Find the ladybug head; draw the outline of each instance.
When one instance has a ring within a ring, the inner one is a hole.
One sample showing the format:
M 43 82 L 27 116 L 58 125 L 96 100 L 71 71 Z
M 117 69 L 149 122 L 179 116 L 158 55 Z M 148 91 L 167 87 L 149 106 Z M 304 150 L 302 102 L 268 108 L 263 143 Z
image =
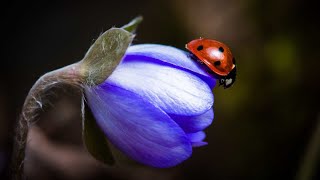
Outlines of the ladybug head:
M 234 67 L 227 76 L 221 76 L 219 79 L 219 86 L 222 85 L 225 89 L 231 87 L 235 81 L 236 79 L 236 66 L 234 66 Z

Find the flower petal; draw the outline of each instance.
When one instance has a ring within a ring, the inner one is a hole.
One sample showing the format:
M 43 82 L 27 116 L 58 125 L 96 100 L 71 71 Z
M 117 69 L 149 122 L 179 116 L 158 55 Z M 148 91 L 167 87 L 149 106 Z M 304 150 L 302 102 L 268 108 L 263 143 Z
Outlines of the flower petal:
M 208 85 L 202 80 L 196 76 L 190 73 L 167 65 L 159 62 L 157 63 L 150 61 L 147 57 L 137 59 L 131 56 L 125 58 L 123 61 L 106 81 L 110 84 L 120 87 L 138 94 L 143 97 L 148 101 L 164 110 L 166 113 L 189 116 L 202 114 L 212 107 L 213 103 L 213 96 L 212 91 Z
M 133 159 L 144 164 L 161 168 L 174 166 L 180 163 L 189 157 L 193 151 L 189 140 L 181 128 L 163 111 L 150 103 L 146 101 L 136 94 L 118 87 L 104 83 L 103 85 L 92 87 L 86 87 L 85 91 L 88 103 L 99 125 L 110 141 L 110 142 L 127 155 Z
M 192 147 L 198 147 L 203 146 L 208 144 L 209 143 L 202 141 L 204 140 L 206 136 L 204 132 L 202 131 L 198 131 L 200 132 L 192 133 L 188 133 L 187 135 L 192 145 Z
M 200 115 L 196 116 L 183 116 L 173 115 L 171 114 L 170 116 L 184 131 L 188 133 L 192 133 L 204 130 L 206 128 L 213 122 L 214 117 L 214 113 L 212 109 L 211 109 L 206 112 Z
M 138 56 L 147 57 L 151 59 L 155 59 L 182 68 L 186 69 L 196 74 L 206 81 L 211 88 L 215 87 L 216 82 L 214 78 L 207 72 L 206 71 L 204 67 L 198 63 L 196 59 L 193 59 L 191 54 L 185 51 L 183 51 L 174 47 L 162 45 L 154 44 L 141 44 L 139 45 L 134 45 L 129 47 L 126 53 L 126 56 Z
M 193 142 L 192 145 L 192 147 L 199 147 L 204 146 L 208 144 L 207 142 Z
M 200 132 L 192 133 L 188 133 L 187 135 L 190 141 L 193 142 L 200 142 L 204 140 L 206 136 L 204 132 L 202 131 L 198 131 Z

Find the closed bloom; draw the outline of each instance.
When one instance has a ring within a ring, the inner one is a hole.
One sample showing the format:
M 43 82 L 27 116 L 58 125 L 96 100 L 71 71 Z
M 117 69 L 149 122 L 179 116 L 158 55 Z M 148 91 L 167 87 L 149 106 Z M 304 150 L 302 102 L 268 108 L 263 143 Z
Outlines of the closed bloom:
M 188 158 L 192 153 L 192 147 L 196 147 L 208 144 L 203 141 L 205 137 L 203 130 L 211 124 L 213 120 L 213 100 L 212 88 L 215 86 L 216 80 L 206 72 L 187 52 L 168 46 L 148 44 L 130 46 L 122 61 L 109 78 L 99 85 L 85 88 L 85 92 L 88 104 L 92 112 L 96 119 L 97 123 L 111 143 L 129 157 L 139 162 L 150 166 L 163 168 L 175 166 Z

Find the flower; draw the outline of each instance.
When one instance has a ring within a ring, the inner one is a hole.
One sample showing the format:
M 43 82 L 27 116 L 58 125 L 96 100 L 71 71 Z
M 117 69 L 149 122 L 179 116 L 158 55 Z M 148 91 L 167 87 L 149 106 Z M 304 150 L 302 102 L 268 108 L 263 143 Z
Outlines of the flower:
M 212 89 L 217 81 L 205 71 L 199 63 L 192 59 L 190 54 L 176 48 L 168 46 L 151 44 L 143 44 L 129 47 L 122 61 L 110 76 L 102 83 L 93 87 L 85 86 L 85 93 L 88 104 L 99 126 L 111 143 L 129 157 L 143 164 L 155 167 L 163 168 L 175 166 L 188 158 L 192 153 L 192 147 L 196 147 L 208 144 L 203 141 L 205 137 L 203 130 L 211 124 L 213 120 L 213 98 Z

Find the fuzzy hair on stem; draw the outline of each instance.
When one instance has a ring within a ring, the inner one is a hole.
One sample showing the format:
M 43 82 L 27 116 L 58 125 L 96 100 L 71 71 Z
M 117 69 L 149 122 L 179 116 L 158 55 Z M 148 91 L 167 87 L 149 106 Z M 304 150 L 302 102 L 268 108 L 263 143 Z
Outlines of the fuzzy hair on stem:
M 47 97 L 46 99 L 47 94 L 51 92 L 53 88 L 59 87 L 63 88 L 67 85 L 73 87 L 78 90 L 82 91 L 81 82 L 83 82 L 83 77 L 79 75 L 79 62 L 74 64 L 70 65 L 54 71 L 48 73 L 39 78 L 37 82 L 33 86 L 29 92 L 27 97 L 22 108 L 21 114 L 18 121 L 18 125 L 16 131 L 14 149 L 12 163 L 12 171 L 13 179 L 24 179 L 23 167 L 25 155 L 25 151 L 27 140 L 28 130 L 31 125 L 36 122 L 43 108 L 49 104 Z

